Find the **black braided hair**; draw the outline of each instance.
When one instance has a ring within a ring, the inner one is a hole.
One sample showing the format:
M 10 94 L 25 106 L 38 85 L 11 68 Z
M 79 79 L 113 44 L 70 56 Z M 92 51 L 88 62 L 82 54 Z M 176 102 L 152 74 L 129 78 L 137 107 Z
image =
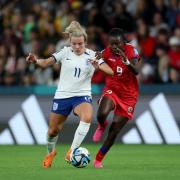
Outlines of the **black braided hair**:
M 125 36 L 124 34 L 126 33 L 122 30 L 124 29 L 116 28 L 112 28 L 110 32 L 109 31 L 109 36 L 113 37 L 117 37 L 118 39 L 118 37 L 124 41 L 125 43 L 128 42 L 128 41 Z

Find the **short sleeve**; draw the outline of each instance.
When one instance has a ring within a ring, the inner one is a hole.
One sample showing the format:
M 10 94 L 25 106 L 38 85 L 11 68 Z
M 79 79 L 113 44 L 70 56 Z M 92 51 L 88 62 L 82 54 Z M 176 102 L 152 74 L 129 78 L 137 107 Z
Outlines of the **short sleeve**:
M 68 52 L 68 47 L 65 47 L 58 52 L 53 53 L 52 55 L 57 63 L 60 63 L 66 56 Z
M 108 49 L 107 48 L 101 51 L 103 60 L 106 62 L 108 58 Z
M 136 59 L 140 60 L 140 58 L 138 50 L 132 46 L 132 47 L 129 48 L 127 53 L 128 59 Z

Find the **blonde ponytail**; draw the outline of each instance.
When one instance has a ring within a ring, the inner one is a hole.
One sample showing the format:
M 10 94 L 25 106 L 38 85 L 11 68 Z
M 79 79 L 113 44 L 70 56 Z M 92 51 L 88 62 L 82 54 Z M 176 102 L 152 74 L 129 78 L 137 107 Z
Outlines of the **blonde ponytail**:
M 79 23 L 80 22 L 74 21 L 73 20 L 67 28 L 66 28 L 64 33 L 67 33 L 71 39 L 72 36 L 78 37 L 81 36 L 84 36 L 86 42 L 87 40 L 87 34 L 85 30 Z

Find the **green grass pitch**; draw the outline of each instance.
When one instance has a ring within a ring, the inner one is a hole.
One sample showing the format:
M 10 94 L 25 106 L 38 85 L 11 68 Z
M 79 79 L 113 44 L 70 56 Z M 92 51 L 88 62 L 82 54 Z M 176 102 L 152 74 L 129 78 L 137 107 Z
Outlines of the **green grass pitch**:
M 0 180 L 69 180 L 136 180 L 180 180 L 180 145 L 127 145 L 115 144 L 104 160 L 104 169 L 94 169 L 92 165 L 92 161 L 100 145 L 92 145 L 84 144 L 83 146 L 89 149 L 91 156 L 91 161 L 88 167 L 80 169 L 74 167 L 68 164 L 64 160 L 64 156 L 69 147 L 70 146 L 65 144 L 57 146 L 57 151 L 58 153 L 56 157 L 52 167 L 49 169 L 45 169 L 41 168 L 41 162 L 46 152 L 46 146 L 0 146 Z

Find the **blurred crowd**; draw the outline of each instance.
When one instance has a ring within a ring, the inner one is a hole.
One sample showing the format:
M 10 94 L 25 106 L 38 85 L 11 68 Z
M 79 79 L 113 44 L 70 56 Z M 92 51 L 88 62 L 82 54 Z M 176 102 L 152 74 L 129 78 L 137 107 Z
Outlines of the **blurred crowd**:
M 124 29 L 127 40 L 137 48 L 142 58 L 141 65 L 141 71 L 138 77 L 140 83 L 144 84 L 157 83 L 171 83 L 175 84 L 180 83 L 180 0 L 107 0 L 103 1 L 87 0 L 26 0 L 0 0 L 0 85 L 10 86 L 19 85 L 25 86 L 38 85 L 56 85 L 58 81 L 60 66 L 56 64 L 52 67 L 44 69 L 26 63 L 25 59 L 26 55 L 30 52 L 34 53 L 38 56 L 44 58 L 49 56 L 56 51 L 58 51 L 68 43 L 67 39 L 63 37 L 62 33 L 72 20 L 77 20 L 86 28 L 88 35 L 88 47 L 98 51 L 102 50 L 107 44 L 108 32 L 111 28 L 116 27 Z M 93 77 L 92 82 L 98 84 L 104 82 L 104 76 L 101 72 L 97 71 Z

